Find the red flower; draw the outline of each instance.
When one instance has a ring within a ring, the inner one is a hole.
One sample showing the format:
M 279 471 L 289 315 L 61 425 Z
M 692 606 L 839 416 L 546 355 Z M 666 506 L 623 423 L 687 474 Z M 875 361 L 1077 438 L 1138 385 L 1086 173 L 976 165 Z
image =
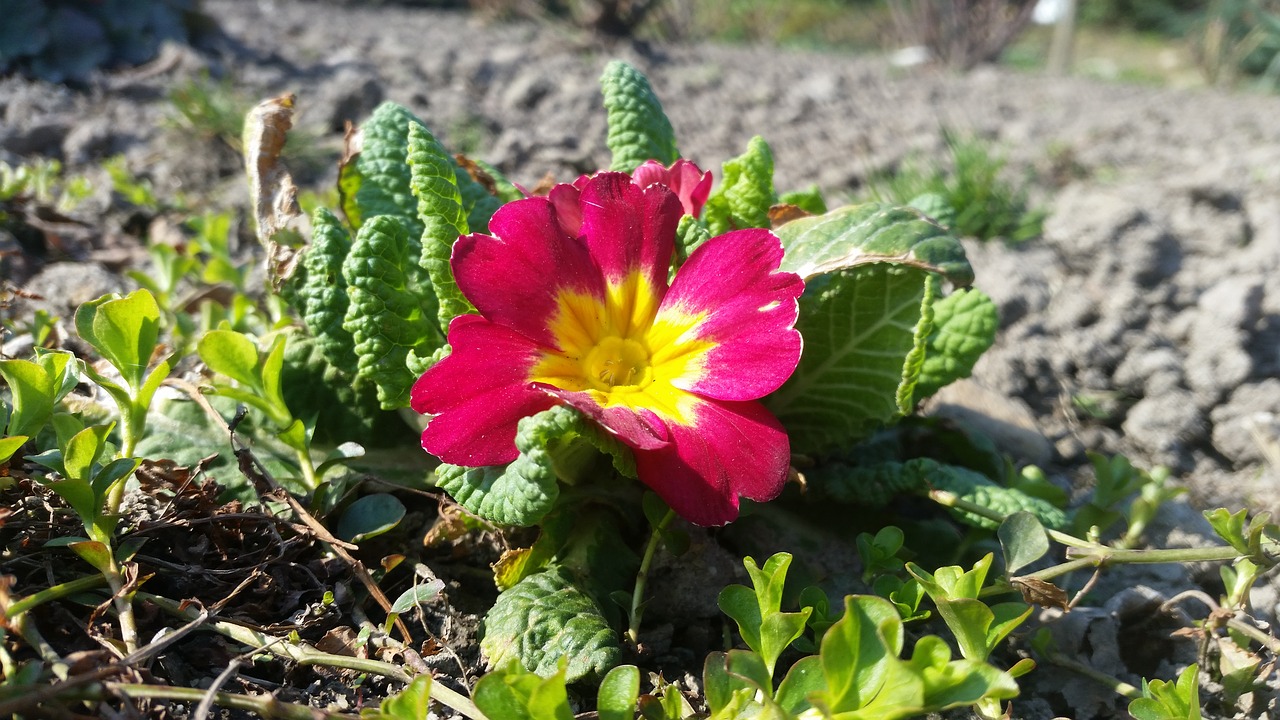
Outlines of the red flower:
M 766 229 L 739 230 L 709 240 L 692 253 L 669 285 L 667 280 L 682 201 L 664 182 L 642 187 L 623 173 L 603 173 L 555 188 L 547 198 L 533 197 L 506 204 L 490 220 L 491 235 L 462 236 L 453 248 L 452 268 L 460 289 L 480 312 L 455 318 L 448 330 L 452 353 L 417 380 L 412 392 L 413 409 L 433 416 L 422 436 L 423 447 L 448 463 L 472 466 L 505 464 L 519 455 L 514 443 L 518 420 L 560 403 L 577 408 L 633 448 L 639 477 L 684 518 L 702 525 L 725 524 L 738 516 L 739 495 L 765 502 L 780 493 L 789 469 L 789 441 L 779 422 L 756 400 L 778 388 L 794 371 L 801 353 L 801 337 L 794 327 L 803 284 L 799 276 L 778 270 L 783 255 L 779 240 Z

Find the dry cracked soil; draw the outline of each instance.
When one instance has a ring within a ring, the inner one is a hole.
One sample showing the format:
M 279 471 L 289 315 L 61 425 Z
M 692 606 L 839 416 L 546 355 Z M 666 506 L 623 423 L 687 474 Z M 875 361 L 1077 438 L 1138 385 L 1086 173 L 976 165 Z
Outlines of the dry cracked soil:
M 0 79 L 0 158 L 12 163 L 34 155 L 58 157 L 71 169 L 93 173 L 96 162 L 119 153 L 162 194 L 181 192 L 236 206 L 247 205 L 236 153 L 174 127 L 167 90 L 202 73 L 229 79 L 237 91 L 255 99 L 296 92 L 300 129 L 335 153 L 346 120 L 360 120 L 384 99 L 407 105 L 452 147 L 486 159 L 516 181 L 531 186 L 549 172 L 563 180 L 608 164 L 597 80 L 606 60 L 619 56 L 645 71 L 665 105 L 685 156 L 708 168 L 739 153 L 753 134 L 772 145 L 780 191 L 818 184 L 832 201 L 857 194 L 872 176 L 916 155 L 941 156 L 947 130 L 977 135 L 1007 154 L 1009 177 L 1028 184 L 1033 200 L 1049 210 L 1042 237 L 1018 246 L 965 241 L 980 287 L 994 298 L 1002 315 L 999 339 L 968 379 L 937 398 L 926 410 L 990 426 L 1004 449 L 1079 489 L 1088 483 L 1086 452 L 1125 453 L 1139 466 L 1167 465 L 1190 493 L 1164 510 L 1151 542 L 1170 547 L 1206 544 L 1212 536 L 1199 511 L 1217 506 L 1280 511 L 1280 106 L 1280 97 L 1207 90 L 1173 90 L 983 68 L 966 75 L 894 69 L 878 58 L 760 48 L 602 42 L 550 24 L 488 24 L 469 14 L 388 6 L 362 8 L 303 0 L 205 0 L 203 8 L 219 27 L 194 49 L 174 46 L 146 67 L 100 74 L 87 87 L 69 88 L 14 78 Z M 1139 620 L 1172 593 L 1192 587 L 1214 588 L 1216 569 L 1153 565 L 1115 578 L 1107 606 L 1081 610 L 1059 638 L 1097 668 L 1126 679 L 1171 673 L 1175 663 L 1189 660 L 1186 644 L 1158 642 L 1161 630 Z M 86 206 L 98 215 L 55 247 L 12 254 L 6 273 L 64 318 L 77 303 L 126 284 L 120 272 L 144 262 L 143 247 L 107 194 L 97 193 Z M 1115 699 L 1051 668 L 1029 676 L 1020 717 L 1111 717 L 1123 712 Z M 1252 601 L 1262 619 L 1276 618 L 1280 586 L 1273 580 L 1257 587 Z M 312 183 L 332 182 L 333 168 L 322 162 L 298 172 Z M 1270 699 L 1262 695 L 1247 715 L 1266 715 Z M 14 250 L 15 239 L 0 233 L 0 249 Z

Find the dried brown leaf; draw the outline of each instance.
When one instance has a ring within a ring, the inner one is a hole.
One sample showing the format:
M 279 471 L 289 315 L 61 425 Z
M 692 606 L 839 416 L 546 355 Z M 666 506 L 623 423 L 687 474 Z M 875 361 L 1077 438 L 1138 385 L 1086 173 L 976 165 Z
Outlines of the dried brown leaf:
M 246 117 L 243 142 L 246 167 L 259 240 L 268 253 L 268 274 L 273 287 L 278 290 L 296 269 L 300 254 L 297 249 L 302 243 L 302 227 L 306 219 L 297 202 L 298 190 L 281 156 L 292 123 L 295 95 L 286 94 L 258 104 Z
M 472 180 L 481 185 L 491 195 L 497 196 L 497 187 L 496 182 L 493 177 L 478 164 L 463 154 L 459 153 L 454 156 L 457 164 L 468 173 Z
M 1064 590 L 1049 582 L 1028 576 L 1010 578 L 1010 582 L 1022 595 L 1024 601 L 1038 606 L 1056 608 L 1066 611 L 1070 608 L 1067 594 Z
M 813 215 L 797 205 L 781 203 L 769 207 L 768 214 L 771 229 L 775 229 L 791 221 Z

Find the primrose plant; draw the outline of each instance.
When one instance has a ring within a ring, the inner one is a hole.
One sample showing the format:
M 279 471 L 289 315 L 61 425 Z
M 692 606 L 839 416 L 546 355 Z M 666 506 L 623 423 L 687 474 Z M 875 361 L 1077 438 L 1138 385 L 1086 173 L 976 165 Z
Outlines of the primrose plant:
M 378 108 L 353 136 L 340 172 L 341 214 L 320 208 L 311 217 L 311 241 L 291 271 L 282 263 L 277 277 L 336 381 L 373 388 L 383 410 L 414 410 L 426 417 L 421 445 L 441 461 L 433 481 L 468 511 L 499 527 L 536 526 L 541 530 L 531 546 L 511 548 L 494 567 L 500 598 L 486 617 L 482 648 L 491 667 L 556 673 L 558 658 L 568 656 L 567 681 L 602 676 L 636 646 L 648 570 L 658 546 L 679 544 L 674 517 L 707 527 L 736 520 L 744 503 L 770 501 L 784 492 L 796 457 L 811 463 L 848 450 L 909 414 L 917 402 L 968 371 L 995 335 L 994 306 L 984 294 L 959 291 L 973 280 L 959 241 L 916 209 L 874 203 L 830 210 L 816 189 L 779 194 L 774 185 L 772 152 L 763 138 L 752 138 L 743 154 L 724 163 L 718 180 L 679 153 L 674 132 L 645 76 L 626 63 L 612 62 L 602 76 L 611 166 L 532 196 L 481 161 L 450 154 L 413 113 L 390 102 Z M 935 464 L 903 472 L 925 484 L 966 472 Z M 952 484 L 996 488 L 998 483 L 972 472 Z M 647 491 L 661 499 L 655 512 L 642 512 Z M 843 470 L 832 486 L 851 482 Z

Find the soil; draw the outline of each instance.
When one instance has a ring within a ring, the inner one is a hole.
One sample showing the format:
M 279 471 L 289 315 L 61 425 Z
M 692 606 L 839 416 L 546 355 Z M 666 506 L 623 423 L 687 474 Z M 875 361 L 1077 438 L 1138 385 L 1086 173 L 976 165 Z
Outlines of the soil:
M 819 184 L 832 204 L 861 192 L 870 177 L 918 154 L 942 157 L 945 130 L 978 135 L 1007 152 L 1010 177 L 1021 179 L 1049 213 L 1043 237 L 1017 246 L 965 241 L 979 287 L 994 298 L 1001 312 L 1001 336 L 971 377 L 932 402 L 927 412 L 996 419 L 1000 446 L 1080 490 L 1090 482 L 1086 452 L 1124 453 L 1139 466 L 1167 465 L 1190 492 L 1164 510 L 1149 540 L 1159 546 L 1204 545 L 1213 537 L 1199 511 L 1220 506 L 1280 512 L 1280 215 L 1280 98 L 1209 90 L 1171 90 L 983 68 L 966 75 L 895 69 L 880 59 L 766 48 L 607 43 L 552 24 L 489 24 L 467 13 L 390 6 L 356 7 L 301 0 L 204 0 L 203 9 L 220 27 L 194 48 L 171 46 L 149 66 L 97 75 L 88 87 L 70 88 L 15 78 L 0 79 L 0 158 L 12 163 L 37 155 L 62 159 L 69 169 L 101 177 L 97 162 L 118 153 L 163 196 L 179 192 L 222 205 L 247 205 L 237 157 L 226 145 L 175 127 L 168 90 L 205 72 L 256 98 L 296 92 L 299 130 L 335 156 L 346 120 L 360 120 L 384 99 L 408 105 L 448 146 L 488 160 L 517 182 L 532 187 L 546 172 L 564 180 L 609 164 L 597 79 L 608 58 L 624 58 L 645 72 L 665 105 L 685 156 L 707 168 L 740 153 L 754 133 L 772 145 L 780 191 Z M 1097 669 L 1137 684 L 1139 677 L 1169 677 L 1196 653 L 1151 620 L 1155 606 L 1187 588 L 1221 593 L 1216 568 L 1152 566 L 1103 576 L 1097 596 L 1112 599 L 1057 624 L 1060 643 Z M 65 319 L 77 303 L 128 285 L 121 271 L 145 265 L 145 249 L 130 211 L 108 192 L 97 192 L 74 216 L 82 222 L 43 244 L 0 233 L 9 278 Z M 1124 707 L 1111 694 L 1050 666 L 1027 677 L 1015 717 L 1113 717 Z M 695 556 L 699 572 L 666 571 L 670 596 L 707 581 L 709 574 L 741 575 L 734 555 L 712 542 Z M 307 572 L 277 581 L 304 605 L 335 569 L 313 565 Z M 690 588 L 690 600 L 655 609 L 653 617 L 712 617 L 716 607 Z M 1261 582 L 1252 599 L 1261 620 L 1277 618 L 1280 583 Z M 335 169 L 322 161 L 296 168 L 304 183 L 331 184 Z M 1260 691 L 1245 716 L 1266 715 L 1272 696 Z M 476 674 L 474 644 L 460 651 Z M 482 571 L 453 584 L 486 582 Z M 29 312 L 41 303 L 29 301 L 12 312 Z

